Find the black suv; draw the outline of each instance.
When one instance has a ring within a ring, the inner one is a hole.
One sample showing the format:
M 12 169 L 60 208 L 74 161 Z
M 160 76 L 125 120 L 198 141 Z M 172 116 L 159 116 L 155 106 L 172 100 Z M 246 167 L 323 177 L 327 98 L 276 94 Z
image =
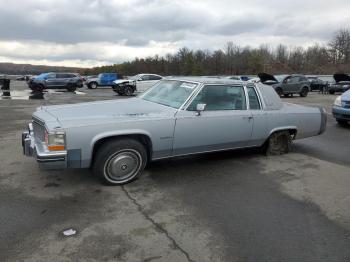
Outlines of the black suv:
M 78 88 L 84 87 L 83 86 L 83 80 L 81 76 L 79 74 L 75 73 L 55 73 L 52 72 L 48 73 L 44 73 L 30 79 L 28 83 L 29 88 L 33 90 L 34 91 L 41 91 L 45 89 L 66 89 L 71 92 L 73 92 Z

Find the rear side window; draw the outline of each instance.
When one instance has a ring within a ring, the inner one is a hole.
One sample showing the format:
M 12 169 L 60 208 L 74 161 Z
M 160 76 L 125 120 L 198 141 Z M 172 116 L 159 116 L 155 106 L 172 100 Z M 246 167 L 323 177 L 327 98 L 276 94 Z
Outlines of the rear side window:
M 161 78 L 161 77 L 154 75 L 150 75 L 150 80 L 160 80 Z
M 261 109 L 259 101 L 258 96 L 254 88 L 250 86 L 251 87 L 247 87 L 249 100 L 249 105 L 251 110 L 259 110 Z

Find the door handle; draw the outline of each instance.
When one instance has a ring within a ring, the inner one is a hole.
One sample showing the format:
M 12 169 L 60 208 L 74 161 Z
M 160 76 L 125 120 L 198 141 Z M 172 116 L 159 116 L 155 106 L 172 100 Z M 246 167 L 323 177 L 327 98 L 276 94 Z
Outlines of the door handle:
M 241 118 L 246 119 L 248 119 L 249 121 L 254 118 L 252 117 L 254 116 L 244 116 Z

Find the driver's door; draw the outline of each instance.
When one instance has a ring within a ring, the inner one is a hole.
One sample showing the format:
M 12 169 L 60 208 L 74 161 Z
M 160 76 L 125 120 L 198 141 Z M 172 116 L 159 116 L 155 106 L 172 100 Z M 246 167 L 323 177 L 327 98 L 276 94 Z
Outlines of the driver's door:
M 253 121 L 251 112 L 247 108 L 246 98 L 243 86 L 207 85 L 201 91 L 187 109 L 179 111 L 176 115 L 176 122 L 174 136 L 173 151 L 173 155 L 180 155 L 220 150 L 250 146 L 252 133 Z M 195 110 L 197 104 L 206 104 L 206 109 L 199 115 Z
M 56 75 L 55 73 L 50 73 L 46 76 L 45 81 L 45 83 L 48 88 L 51 88 L 49 87 L 53 88 L 57 86 L 58 85 Z

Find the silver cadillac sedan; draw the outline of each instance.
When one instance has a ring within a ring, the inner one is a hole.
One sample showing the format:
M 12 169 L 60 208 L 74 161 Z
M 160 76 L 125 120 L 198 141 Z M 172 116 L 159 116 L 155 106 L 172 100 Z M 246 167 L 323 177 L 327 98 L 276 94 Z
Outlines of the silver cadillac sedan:
M 301 106 L 282 102 L 274 89 L 270 86 L 226 79 L 206 78 L 197 78 L 174 78 L 162 80 L 138 97 L 126 99 L 42 107 L 33 113 L 32 121 L 28 126 L 28 130 L 22 133 L 22 142 L 24 154 L 35 158 L 41 166 L 53 168 L 92 168 L 95 174 L 101 178 L 104 183 L 115 185 L 125 184 L 139 177 L 148 162 L 155 160 L 193 154 L 252 147 L 262 147 L 270 154 L 280 154 L 289 152 L 292 140 L 319 135 L 326 130 L 326 114 L 323 108 Z

